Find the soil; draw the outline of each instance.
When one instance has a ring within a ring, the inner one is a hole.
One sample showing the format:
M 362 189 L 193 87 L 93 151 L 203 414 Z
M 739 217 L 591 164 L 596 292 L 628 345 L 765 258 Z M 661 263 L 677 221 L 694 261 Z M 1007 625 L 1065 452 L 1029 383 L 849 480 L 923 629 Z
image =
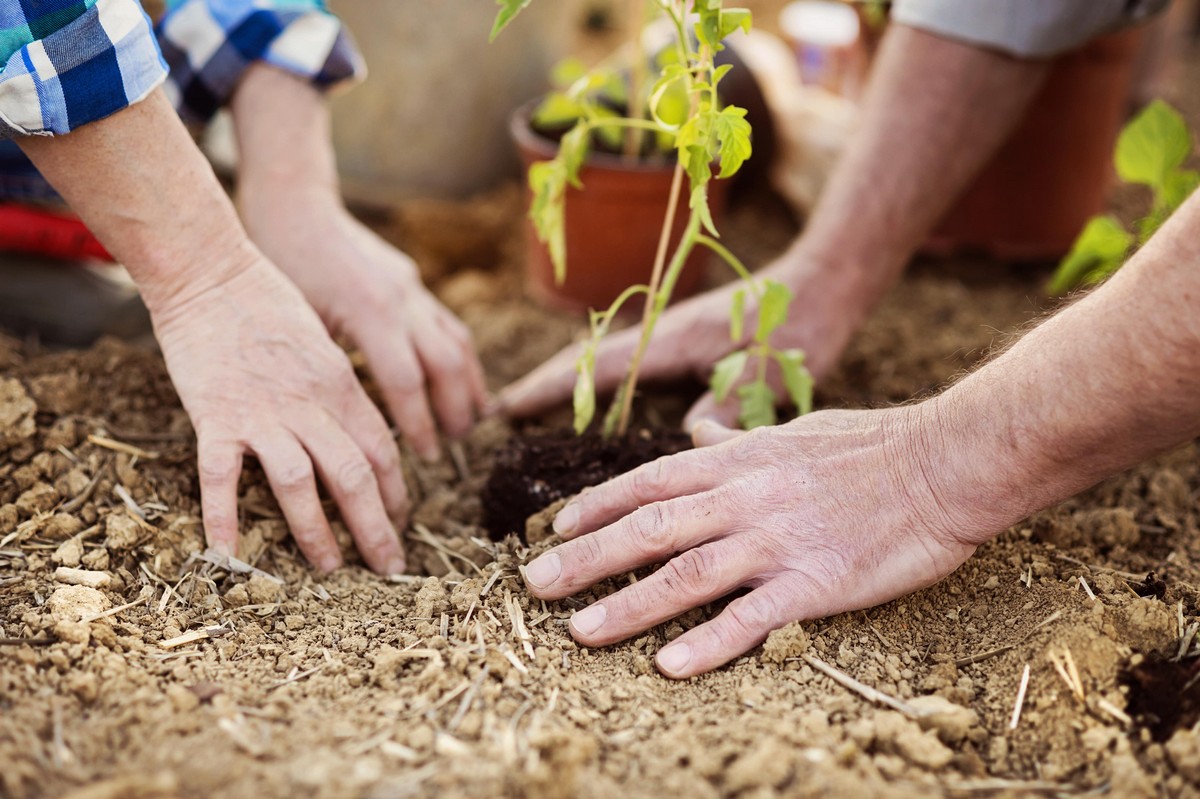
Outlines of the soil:
M 657 796 L 724 797 L 1059 795 L 1093 792 L 1125 797 L 1200 797 L 1200 737 L 1190 725 L 1157 727 L 1137 698 L 1136 675 L 1190 647 L 1200 620 L 1200 463 L 1194 443 L 1119 475 L 1006 531 L 940 584 L 878 608 L 791 625 L 724 669 L 686 682 L 668 682 L 652 666 L 656 649 L 720 610 L 704 607 L 616 647 L 592 650 L 575 645 L 566 631 L 570 612 L 619 585 L 616 579 L 559 604 L 534 600 L 523 590 L 517 569 L 556 540 L 488 539 L 480 498 L 495 455 L 514 432 L 502 420 L 487 420 L 462 444 L 461 459 L 410 467 L 417 512 L 407 537 L 412 574 L 387 581 L 360 567 L 339 524 L 349 566 L 319 577 L 299 558 L 260 471 L 250 464 L 241 487 L 244 571 L 204 559 L 191 428 L 157 354 L 108 340 L 86 351 L 49 352 L 0 337 L 0 795 L 11 799 L 152 797 Z M 820 407 L 879 406 L 933 390 L 969 368 L 1046 310 L 1036 298 L 1050 270 L 965 261 L 918 264 L 889 296 L 817 397 Z M 520 375 L 579 334 L 580 320 L 535 308 L 520 291 L 520 189 L 514 184 L 465 204 L 423 203 L 403 207 L 387 232 L 419 257 L 429 282 L 474 330 L 494 388 Z M 786 247 L 796 227 L 777 201 L 757 195 L 732 209 L 725 239 L 754 266 Z M 699 387 L 675 386 L 648 403 L 654 425 L 676 422 Z M 868 702 L 815 666 L 826 664 L 899 701 L 901 710 Z M 1140 682 L 1181 697 L 1183 673 Z M 1011 724 L 1022 673 L 1030 673 L 1019 722 Z M 569 410 L 538 420 L 541 430 L 566 426 Z M 1079 675 L 1074 691 L 1055 664 Z
M 501 540 L 510 534 L 516 534 L 527 543 L 526 524 L 530 517 L 588 487 L 596 485 L 659 457 L 676 453 L 691 447 L 690 438 L 684 433 L 642 428 L 608 441 L 595 432 L 576 437 L 570 430 L 549 434 L 515 436 L 495 455 L 493 469 L 482 494 L 485 523 L 493 540 Z

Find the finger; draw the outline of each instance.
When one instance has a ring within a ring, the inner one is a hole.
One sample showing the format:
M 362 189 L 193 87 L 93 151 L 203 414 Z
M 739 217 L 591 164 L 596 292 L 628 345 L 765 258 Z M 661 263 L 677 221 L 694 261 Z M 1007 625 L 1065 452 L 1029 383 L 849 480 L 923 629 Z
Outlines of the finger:
M 709 391 L 704 394 L 690 409 L 683 422 L 683 429 L 687 431 L 693 431 L 696 426 L 705 421 L 710 421 L 726 428 L 736 428 L 739 423 L 739 408 L 736 396 L 731 392 L 724 402 L 718 403 L 713 392 Z
M 747 583 L 758 565 L 747 558 L 746 551 L 727 539 L 687 550 L 671 560 L 652 575 L 578 612 L 572 617 L 570 625 L 572 636 L 578 641 L 589 646 L 600 646 L 615 643 L 726 595 Z
M 473 421 L 473 398 L 468 385 L 467 359 L 459 343 L 445 334 L 432 318 L 412 319 L 413 329 L 418 331 L 413 338 L 418 356 L 428 380 L 429 395 L 434 409 L 444 431 L 453 438 L 460 438 L 469 432 Z
M 418 358 L 407 338 L 398 334 L 366 337 L 358 342 L 367 358 L 393 420 L 406 440 L 423 459 L 434 462 L 441 456 L 436 427 L 425 394 L 425 376 Z
M 702 494 L 649 504 L 599 531 L 567 541 L 530 563 L 525 570 L 526 581 L 534 595 L 544 599 L 557 599 L 573 594 L 606 578 L 643 566 L 664 561 L 679 553 L 704 543 L 726 531 L 731 521 L 724 512 L 720 496 L 713 491 Z
M 712 420 L 705 419 L 690 428 L 694 447 L 701 448 L 714 446 L 736 438 L 746 432 L 739 429 L 732 429 Z
M 201 494 L 202 518 L 207 545 L 226 555 L 236 555 L 239 536 L 238 495 L 238 483 L 242 470 L 243 448 L 240 444 L 200 435 L 198 442 L 198 470 Z
M 449 335 L 457 341 L 466 361 L 466 372 L 467 388 L 470 393 L 475 410 L 482 415 L 493 405 L 492 400 L 488 393 L 484 371 L 470 331 L 465 324 L 447 311 L 440 313 L 440 322 L 447 328 Z
M 255 453 L 262 465 L 294 539 L 307 561 L 324 573 L 332 571 L 343 565 L 341 554 L 320 501 L 312 462 L 308 453 L 294 438 L 281 436 L 268 442 L 254 446 Z
M 710 452 L 693 450 L 659 458 L 598 486 L 586 490 L 560 510 L 553 522 L 554 531 L 566 538 L 573 538 L 608 525 L 644 505 L 702 492 L 714 487 L 721 479 L 715 460 Z
M 661 672 L 671 678 L 682 679 L 709 671 L 743 654 L 764 641 L 770 632 L 800 617 L 792 609 L 802 605 L 784 580 L 776 579 L 743 596 L 733 600 L 717 618 L 689 631 L 659 651 L 656 661 Z
M 401 574 L 406 567 L 402 546 L 383 504 L 377 480 L 370 463 L 351 437 L 328 415 L 320 415 L 304 420 L 304 424 L 292 425 L 293 431 L 310 454 L 323 482 L 336 502 L 362 556 L 374 571 L 384 574 Z
M 374 470 L 384 505 L 390 517 L 399 528 L 405 526 L 411 506 L 402 468 L 400 451 L 385 420 L 360 385 L 356 385 L 348 405 L 338 417 L 346 431 L 365 455 Z

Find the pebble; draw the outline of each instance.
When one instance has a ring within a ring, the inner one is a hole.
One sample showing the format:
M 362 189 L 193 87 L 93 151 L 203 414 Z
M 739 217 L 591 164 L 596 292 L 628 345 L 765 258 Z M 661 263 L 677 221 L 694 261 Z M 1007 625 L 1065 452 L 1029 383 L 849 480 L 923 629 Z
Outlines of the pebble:
M 71 585 L 84 586 L 95 589 L 108 587 L 112 582 L 112 576 L 109 572 L 91 571 L 63 566 L 56 569 L 53 576 L 56 581 Z

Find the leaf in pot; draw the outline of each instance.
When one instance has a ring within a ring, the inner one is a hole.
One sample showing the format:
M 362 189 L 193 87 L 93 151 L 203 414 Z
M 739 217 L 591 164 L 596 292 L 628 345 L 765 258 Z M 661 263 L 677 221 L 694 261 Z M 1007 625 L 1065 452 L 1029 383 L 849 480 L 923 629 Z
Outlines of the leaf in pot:
M 734 106 L 725 106 L 717 116 L 714 122 L 714 132 L 720 144 L 720 177 L 727 178 L 735 174 L 752 154 L 751 127 L 745 119 L 747 110 Z
M 533 164 L 529 169 L 528 178 L 532 194 L 529 217 L 533 222 L 539 237 L 546 245 L 554 268 L 556 282 L 561 285 L 565 277 L 566 260 L 565 245 L 565 212 L 562 200 L 567 181 L 567 171 L 562 161 L 552 160 Z
M 784 285 L 776 281 L 768 280 L 764 282 L 764 290 L 760 303 L 757 330 L 755 336 L 755 341 L 766 344 L 772 333 L 786 322 L 790 304 L 794 296 L 793 292 Z
M 805 353 L 799 349 L 788 349 L 774 352 L 774 356 L 781 369 L 785 387 L 792 402 L 796 407 L 801 416 L 812 412 L 814 380 L 805 363 Z
M 1171 172 L 1181 166 L 1192 150 L 1192 140 L 1185 121 L 1179 113 L 1161 100 L 1154 100 L 1120 132 L 1115 155 L 1115 166 L 1122 180 L 1146 185 L 1159 191 L 1163 189 Z
M 777 421 L 775 406 L 776 397 L 774 391 L 762 381 L 756 381 L 738 386 L 737 393 L 740 403 L 739 421 L 745 429 L 749 430 L 758 427 L 774 425 Z
M 501 7 L 495 19 L 492 30 L 489 37 L 489 41 L 494 41 L 499 34 L 505 29 L 520 12 L 530 4 L 533 0 L 497 0 L 497 5 Z
M 724 403 L 737 379 L 742 375 L 748 361 L 749 353 L 743 349 L 732 353 L 720 359 L 714 367 L 710 383 L 710 387 L 718 403 Z
M 1125 256 L 1133 242 L 1133 236 L 1121 226 L 1120 222 L 1110 215 L 1093 217 L 1084 228 L 1067 255 L 1060 263 L 1046 290 L 1051 294 L 1060 294 L 1088 279 L 1095 273 L 1111 274 L 1123 263 Z

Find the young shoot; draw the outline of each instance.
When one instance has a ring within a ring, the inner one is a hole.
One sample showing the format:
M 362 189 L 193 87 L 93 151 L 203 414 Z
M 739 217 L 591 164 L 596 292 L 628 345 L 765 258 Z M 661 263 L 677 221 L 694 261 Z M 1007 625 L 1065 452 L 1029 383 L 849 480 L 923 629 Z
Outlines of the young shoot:
M 723 400 L 750 365 L 750 380 L 736 388 L 743 425 L 757 426 L 776 422 L 775 393 L 767 383 L 767 369 L 773 360 L 781 369 L 789 397 L 803 414 L 811 409 L 812 381 L 800 350 L 777 350 L 770 345 L 771 336 L 786 320 L 792 293 L 773 281 L 757 281 L 720 241 L 709 203 L 709 183 L 734 176 L 752 153 L 751 132 L 745 109 L 721 103 L 718 86 L 732 67 L 715 64 L 725 39 L 738 30 L 750 31 L 752 17 L 746 8 L 725 8 L 722 0 L 652 0 L 652 5 L 666 17 L 674 34 L 672 45 L 657 57 L 658 75 L 646 91 L 626 89 L 623 78 L 604 65 L 588 71 L 573 63 L 556 71 L 556 80 L 563 89 L 547 98 L 535 113 L 535 122 L 546 127 L 567 127 L 555 158 L 531 166 L 528 177 L 533 197 L 529 213 L 538 235 L 548 249 L 558 281 L 564 280 L 567 260 L 563 210 L 568 187 L 582 188 L 580 173 L 591 149 L 599 142 L 629 155 L 631 129 L 662 151 L 674 153 L 676 162 L 669 198 L 649 283 L 630 287 L 604 312 L 591 311 L 591 336 L 577 364 L 578 378 L 574 394 L 575 429 L 583 433 L 596 417 L 594 372 L 597 348 L 623 304 L 634 297 L 644 295 L 640 339 L 601 428 L 606 437 L 627 432 L 641 364 L 657 323 L 668 304 L 686 261 L 698 245 L 712 250 L 735 271 L 745 285 L 734 295 L 730 328 L 735 345 L 742 346 L 748 296 L 758 306 L 755 333 L 745 347 L 722 360 L 713 372 L 712 389 Z M 493 38 L 532 0 L 498 0 L 499 11 L 493 31 Z M 687 213 L 683 235 L 672 251 L 669 240 L 679 213 Z M 641 42 L 640 13 L 632 35 Z M 686 179 L 686 208 L 682 211 Z

